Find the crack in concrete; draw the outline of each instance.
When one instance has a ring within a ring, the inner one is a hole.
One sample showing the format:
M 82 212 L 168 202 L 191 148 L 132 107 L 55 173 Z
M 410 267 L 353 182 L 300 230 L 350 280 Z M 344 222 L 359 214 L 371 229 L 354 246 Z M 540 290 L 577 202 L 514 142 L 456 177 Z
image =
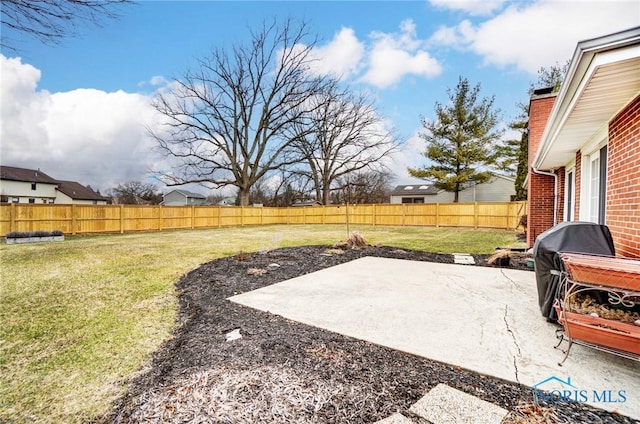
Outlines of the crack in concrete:
M 517 350 L 517 355 L 513 355 L 513 360 L 515 375 L 516 382 L 520 383 L 519 379 L 517 362 L 518 356 L 521 356 L 521 350 L 514 333 L 510 327 L 507 319 L 508 315 L 508 305 L 505 305 L 505 312 L 503 318 L 507 330 L 511 336 L 515 346 Z
M 517 283 L 515 281 L 505 274 L 504 269 L 500 268 L 500 270 L 502 274 L 506 279 L 512 283 L 514 287 L 518 288 Z

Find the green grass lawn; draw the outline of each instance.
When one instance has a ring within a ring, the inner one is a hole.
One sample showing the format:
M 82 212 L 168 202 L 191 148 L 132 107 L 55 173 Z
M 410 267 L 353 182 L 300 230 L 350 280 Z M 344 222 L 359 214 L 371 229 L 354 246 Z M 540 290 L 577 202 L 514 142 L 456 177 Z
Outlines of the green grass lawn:
M 0 290 L 0 422 L 81 423 L 108 412 L 111 404 L 126 388 L 127 381 L 142 368 L 151 353 L 169 336 L 175 324 L 177 303 L 174 284 L 183 274 L 204 262 L 238 253 L 293 246 L 331 244 L 346 239 L 345 226 L 271 226 L 116 235 L 69 237 L 63 242 L 10 245 L 0 244 L 1 277 Z M 373 244 L 444 253 L 489 253 L 499 246 L 518 246 L 514 231 L 432 228 L 351 226 Z

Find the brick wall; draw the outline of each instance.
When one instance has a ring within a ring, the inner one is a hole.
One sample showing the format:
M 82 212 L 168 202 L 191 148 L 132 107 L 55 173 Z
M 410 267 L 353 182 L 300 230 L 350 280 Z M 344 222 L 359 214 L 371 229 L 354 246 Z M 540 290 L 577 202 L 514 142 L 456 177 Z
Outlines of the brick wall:
M 552 108 L 556 98 L 556 94 L 544 94 L 546 95 L 534 96 L 530 100 L 529 119 L 529 178 L 527 212 L 528 217 L 527 234 L 527 241 L 529 246 L 532 246 L 537 236 L 544 231 L 553 226 L 554 186 L 554 177 L 532 173 L 531 165 L 539 144 Z
M 640 257 L 640 96 L 638 96 L 609 123 L 608 172 L 606 222 L 612 233 L 617 254 L 623 256 Z

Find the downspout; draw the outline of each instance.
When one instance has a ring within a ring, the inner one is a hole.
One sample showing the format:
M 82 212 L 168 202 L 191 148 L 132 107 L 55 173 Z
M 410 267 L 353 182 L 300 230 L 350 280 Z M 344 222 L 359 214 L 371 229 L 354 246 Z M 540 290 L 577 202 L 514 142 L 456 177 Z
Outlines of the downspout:
M 550 172 L 546 171 L 542 171 L 532 166 L 531 168 L 534 173 L 541 175 L 551 176 L 554 177 L 554 185 L 553 208 L 553 226 L 557 225 L 558 218 L 557 213 L 558 183 L 558 175 L 553 171 Z

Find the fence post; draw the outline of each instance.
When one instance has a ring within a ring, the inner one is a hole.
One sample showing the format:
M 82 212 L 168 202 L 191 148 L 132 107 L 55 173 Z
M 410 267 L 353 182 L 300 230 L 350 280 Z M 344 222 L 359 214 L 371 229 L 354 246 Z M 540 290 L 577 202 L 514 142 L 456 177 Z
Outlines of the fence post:
M 190 226 L 192 230 L 194 229 L 195 219 L 195 207 L 193 204 L 190 209 L 191 212 L 189 213 L 191 214 L 190 219 Z
M 217 227 L 220 228 L 221 226 L 221 210 L 222 206 L 218 206 L 217 209 Z
M 159 231 L 162 231 L 164 226 L 164 218 L 163 213 L 164 215 L 164 210 L 162 205 L 159 205 L 158 207 L 159 219 Z
M 402 204 L 401 224 L 401 226 L 404 226 L 405 224 L 406 205 L 407 204 Z
M 439 228 L 440 224 L 439 219 L 440 219 L 439 212 L 439 207 L 440 203 L 436 203 L 436 220 L 435 224 L 436 228 Z
M 119 206 L 119 214 L 120 232 L 121 234 L 124 233 L 124 205 L 122 204 L 120 205 Z
M 373 204 L 372 207 L 372 226 L 376 227 L 376 204 Z
M 11 202 L 10 207 L 10 232 L 17 231 L 16 222 L 16 203 Z
M 76 218 L 77 213 L 77 209 L 75 204 L 71 204 L 71 234 L 73 235 L 77 234 L 77 216 Z
M 479 223 L 479 206 L 478 202 L 474 202 L 474 228 L 476 228 L 477 230 Z

